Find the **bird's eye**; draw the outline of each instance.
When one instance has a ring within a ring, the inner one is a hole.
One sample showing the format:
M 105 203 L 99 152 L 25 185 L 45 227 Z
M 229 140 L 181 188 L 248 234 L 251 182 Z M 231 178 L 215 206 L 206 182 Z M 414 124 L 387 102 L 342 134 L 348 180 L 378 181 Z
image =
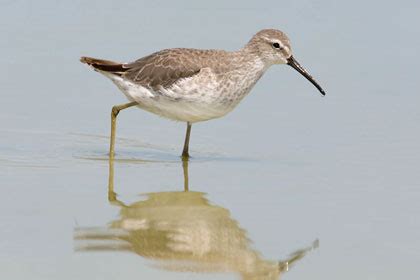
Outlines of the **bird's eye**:
M 276 42 L 277 43 L 273 43 L 272 46 L 277 49 L 280 49 L 280 44 Z

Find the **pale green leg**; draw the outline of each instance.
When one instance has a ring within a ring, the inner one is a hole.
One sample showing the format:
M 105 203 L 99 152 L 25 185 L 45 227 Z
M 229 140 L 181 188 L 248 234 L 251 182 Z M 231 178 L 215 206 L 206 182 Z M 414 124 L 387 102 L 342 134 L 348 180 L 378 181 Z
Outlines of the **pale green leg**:
M 188 160 L 189 158 L 189 144 L 191 129 L 192 124 L 189 122 L 187 122 L 187 128 L 185 140 L 184 145 L 182 156 L 183 161 L 184 160 Z
M 112 109 L 111 114 L 111 131 L 110 148 L 109 155 L 110 159 L 114 159 L 115 138 L 116 130 L 116 120 L 117 116 L 121 110 L 134 106 L 138 105 L 138 103 L 136 102 L 132 102 L 128 103 L 119 105 L 115 105 Z

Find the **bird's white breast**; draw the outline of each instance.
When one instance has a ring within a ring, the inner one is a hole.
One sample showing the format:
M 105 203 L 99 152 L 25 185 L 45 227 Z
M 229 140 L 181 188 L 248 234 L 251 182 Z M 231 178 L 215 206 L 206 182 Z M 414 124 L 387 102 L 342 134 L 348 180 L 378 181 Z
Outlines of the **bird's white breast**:
M 216 74 L 209 68 L 203 68 L 198 74 L 188 78 L 181 79 L 168 88 L 160 87 L 154 90 L 145 87 L 124 79 L 118 76 L 109 76 L 130 101 L 135 101 L 139 103 L 139 107 L 145 110 L 161 116 L 167 118 L 179 121 L 194 123 L 224 116 L 234 108 L 251 89 L 262 75 L 265 69 L 259 65 L 253 65 L 257 71 L 243 71 L 240 69 L 226 73 Z

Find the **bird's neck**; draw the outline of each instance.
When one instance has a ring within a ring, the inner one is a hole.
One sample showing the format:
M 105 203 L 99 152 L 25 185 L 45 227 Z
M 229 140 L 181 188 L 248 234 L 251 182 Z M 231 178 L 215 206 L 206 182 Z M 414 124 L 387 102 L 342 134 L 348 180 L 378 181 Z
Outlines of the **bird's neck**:
M 248 45 L 243 48 L 235 52 L 234 53 L 235 58 L 239 63 L 241 69 L 248 75 L 254 76 L 258 80 L 265 72 L 270 66 L 262 59 L 258 52 L 251 48 L 247 48 Z

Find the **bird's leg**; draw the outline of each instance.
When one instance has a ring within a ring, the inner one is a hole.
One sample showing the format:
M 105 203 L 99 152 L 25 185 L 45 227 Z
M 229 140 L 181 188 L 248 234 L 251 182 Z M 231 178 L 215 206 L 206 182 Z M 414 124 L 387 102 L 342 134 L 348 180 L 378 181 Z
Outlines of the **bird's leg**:
M 184 178 L 184 191 L 187 192 L 189 191 L 189 182 L 188 167 L 188 163 L 189 165 L 188 159 L 183 159 L 182 162 Z
M 111 134 L 110 145 L 109 158 L 112 159 L 114 158 L 115 137 L 116 129 L 116 120 L 117 116 L 121 110 L 137 105 L 139 104 L 136 102 L 131 102 L 129 103 L 118 105 L 113 106 L 111 113 Z
M 189 122 L 187 122 L 187 128 L 185 140 L 184 145 L 182 156 L 183 161 L 184 160 L 188 160 L 189 158 L 189 151 L 188 153 L 189 147 L 189 141 L 190 137 L 191 129 L 192 124 Z

